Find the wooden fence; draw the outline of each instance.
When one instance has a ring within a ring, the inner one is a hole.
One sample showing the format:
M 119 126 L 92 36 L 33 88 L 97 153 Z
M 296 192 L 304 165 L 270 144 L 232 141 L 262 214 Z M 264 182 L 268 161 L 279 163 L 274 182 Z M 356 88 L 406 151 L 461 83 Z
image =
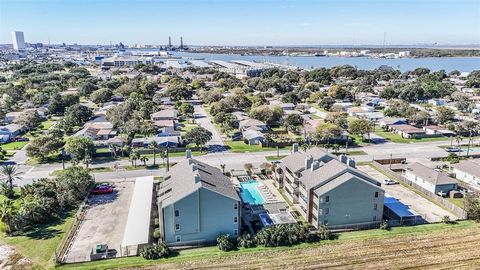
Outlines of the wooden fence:
M 386 166 L 382 165 L 376 161 L 373 161 L 372 164 L 375 168 L 383 173 L 388 176 L 392 178 L 396 179 L 400 181 L 404 184 L 409 186 L 415 189 L 428 197 L 432 201 L 440 205 L 453 213 L 461 219 L 466 219 L 467 215 L 465 211 L 461 208 L 448 201 L 448 200 L 433 193 L 429 191 L 417 184 L 409 180 L 403 176 L 391 170 Z

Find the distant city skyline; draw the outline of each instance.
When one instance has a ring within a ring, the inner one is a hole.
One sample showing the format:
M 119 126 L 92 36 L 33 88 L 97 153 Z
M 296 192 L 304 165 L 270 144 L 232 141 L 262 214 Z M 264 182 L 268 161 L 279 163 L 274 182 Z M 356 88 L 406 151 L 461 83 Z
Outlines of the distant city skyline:
M 381 45 L 386 32 L 386 45 L 441 44 L 445 45 L 480 44 L 480 1 L 470 0 L 420 0 L 416 1 L 410 0 L 358 0 L 323 1 L 301 0 L 225 0 L 196 0 L 159 1 L 147 0 L 132 1 L 120 0 L 72 0 L 68 1 L 54 0 L 0 0 L 0 44 L 12 44 L 11 31 L 21 31 L 25 33 L 25 42 L 33 43 L 37 42 L 57 44 L 108 44 L 112 43 L 166 45 L 171 35 L 173 45 L 179 46 L 181 35 L 185 45 L 287 46 L 312 45 Z

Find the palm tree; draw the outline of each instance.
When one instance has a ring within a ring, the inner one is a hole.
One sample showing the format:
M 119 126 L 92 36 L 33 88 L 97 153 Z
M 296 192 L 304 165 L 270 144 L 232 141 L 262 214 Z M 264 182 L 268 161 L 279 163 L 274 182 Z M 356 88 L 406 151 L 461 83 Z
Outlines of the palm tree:
M 156 150 L 158 149 L 159 145 L 156 141 L 152 141 L 149 145 L 150 149 L 151 147 L 153 151 L 153 164 L 155 167 L 156 163 Z
M 14 196 L 14 190 L 13 192 L 14 183 L 13 185 L 14 180 L 19 179 L 19 172 L 17 172 L 17 168 L 13 165 L 5 165 L 0 168 L 0 175 L 6 190 L 5 191 L 5 195 L 11 200 Z
M 90 162 L 91 164 L 92 159 L 90 155 L 86 155 L 83 161 L 86 167 L 87 170 L 89 167 Z
M 4 199 L 0 201 L 0 220 L 6 225 L 7 229 L 7 233 L 9 236 L 13 232 L 14 226 L 14 217 L 16 213 L 16 210 L 13 203 L 13 200 L 9 199 Z
M 221 170 L 222 168 L 222 173 L 225 174 L 225 170 L 226 164 L 220 164 Z
M 147 156 L 141 156 L 140 159 L 141 162 L 143 162 L 145 167 L 146 167 L 146 162 L 149 160 Z
M 134 150 L 132 151 L 131 151 L 130 155 L 130 159 L 132 163 L 132 167 L 133 165 L 136 169 L 136 162 L 140 157 L 140 153 L 139 155 L 138 151 Z

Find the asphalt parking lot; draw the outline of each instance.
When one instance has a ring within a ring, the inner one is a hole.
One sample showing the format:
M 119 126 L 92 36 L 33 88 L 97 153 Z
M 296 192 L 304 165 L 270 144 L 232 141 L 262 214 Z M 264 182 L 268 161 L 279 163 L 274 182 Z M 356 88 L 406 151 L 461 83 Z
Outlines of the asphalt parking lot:
M 66 262 L 90 261 L 90 253 L 97 244 L 107 244 L 110 249 L 116 249 L 120 254 L 120 247 L 123 237 L 131 199 L 133 190 L 134 181 L 123 181 L 119 182 L 114 182 L 115 190 L 112 194 L 91 195 L 88 203 L 89 207 L 75 237 L 70 245 L 66 257 Z
M 437 205 L 407 188 L 399 184 L 391 185 L 384 185 L 383 180 L 388 178 L 378 171 L 373 168 L 369 166 L 358 166 L 357 168 L 362 171 L 366 173 L 375 179 L 382 183 L 382 187 L 385 191 L 388 194 L 399 200 L 402 203 L 408 206 L 418 214 L 422 216 L 427 222 L 441 222 L 443 217 L 447 215 L 453 220 L 459 219 L 455 215 Z

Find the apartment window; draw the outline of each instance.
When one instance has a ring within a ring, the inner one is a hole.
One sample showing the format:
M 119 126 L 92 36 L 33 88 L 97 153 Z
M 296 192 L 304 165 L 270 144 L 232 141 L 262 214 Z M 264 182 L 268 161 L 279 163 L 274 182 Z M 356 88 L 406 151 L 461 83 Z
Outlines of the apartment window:
M 328 194 L 325 198 L 325 202 L 329 202 L 329 197 Z
M 319 215 L 323 215 L 323 209 L 319 209 Z
M 374 206 L 374 210 L 377 210 L 378 206 L 375 202 Z
M 328 220 L 324 220 L 323 223 L 324 225 L 328 225 Z
M 175 212 L 175 217 L 179 217 L 179 210 L 175 210 L 175 211 L 174 214 Z
M 238 230 L 236 228 L 234 231 L 234 236 L 237 236 L 238 234 Z
M 237 210 L 238 208 L 238 204 L 236 202 L 234 205 L 234 209 Z
M 373 221 L 377 221 L 377 216 L 373 216 Z
M 180 230 L 180 224 L 176 223 L 178 224 L 175 224 L 175 230 L 178 231 Z
M 237 223 L 238 221 L 238 217 L 235 216 L 234 219 L 234 223 Z
M 378 198 L 379 194 L 378 190 L 376 193 L 375 191 L 375 198 Z
M 329 208 L 325 208 L 324 214 L 327 215 L 329 214 Z
M 181 237 L 182 236 L 178 235 L 176 237 L 176 242 L 181 242 Z

